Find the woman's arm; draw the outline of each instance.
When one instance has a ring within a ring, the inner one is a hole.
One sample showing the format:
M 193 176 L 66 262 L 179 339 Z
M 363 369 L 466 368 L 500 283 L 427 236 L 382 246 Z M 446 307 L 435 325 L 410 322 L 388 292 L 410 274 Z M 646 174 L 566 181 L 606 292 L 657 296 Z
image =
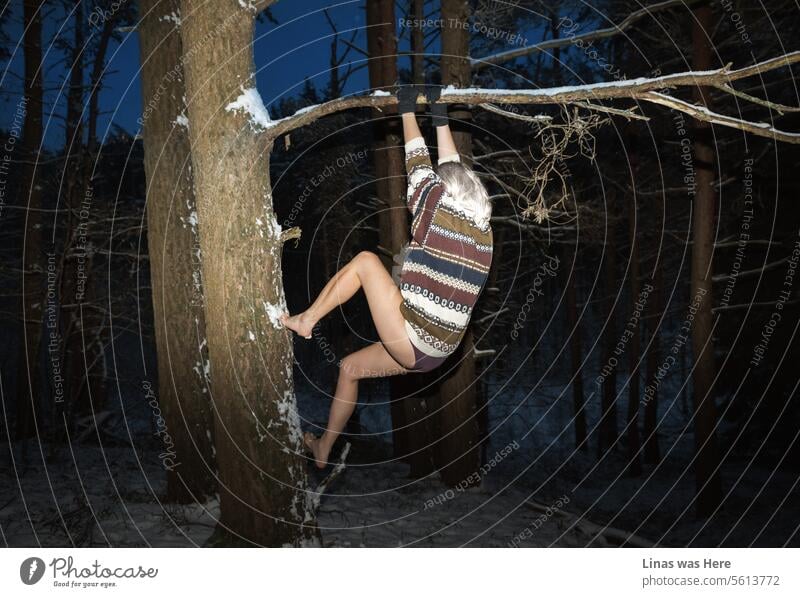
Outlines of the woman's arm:
M 404 142 L 407 143 L 413 139 L 423 136 L 422 135 L 417 122 L 415 112 L 406 112 L 402 114 L 402 118 L 404 137 Z
M 438 151 L 438 162 L 439 164 L 450 161 L 461 161 L 450 129 L 449 124 L 445 124 L 436 128 Z
M 430 85 L 425 88 L 425 94 L 428 101 L 432 119 L 432 123 L 436 130 L 439 160 L 439 164 L 452 161 L 460 161 L 460 157 L 457 150 L 449 125 L 448 110 L 447 104 L 439 102 L 442 87 Z
M 398 95 L 399 110 L 402 120 L 405 145 L 405 160 L 408 177 L 408 187 L 406 195 L 407 204 L 412 216 L 411 235 L 418 243 L 424 244 L 439 200 L 444 192 L 443 184 L 431 165 L 430 156 L 417 122 L 414 110 L 420 90 L 414 85 L 400 88 Z

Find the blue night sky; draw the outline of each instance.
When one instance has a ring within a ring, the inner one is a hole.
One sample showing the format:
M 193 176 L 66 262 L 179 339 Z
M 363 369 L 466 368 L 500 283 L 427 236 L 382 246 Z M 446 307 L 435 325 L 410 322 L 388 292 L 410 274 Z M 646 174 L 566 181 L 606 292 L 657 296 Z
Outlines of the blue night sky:
M 307 77 L 320 90 L 329 82 L 329 62 L 332 31 L 321 9 L 327 8 L 340 33 L 340 39 L 349 39 L 354 29 L 358 31 L 353 44 L 366 50 L 366 40 L 364 0 L 310 0 L 298 1 L 282 0 L 273 5 L 272 13 L 278 21 L 278 25 L 263 19 L 257 24 L 254 42 L 254 52 L 257 71 L 257 86 L 268 108 L 272 101 L 298 95 Z M 100 97 L 101 114 L 97 134 L 102 138 L 112 132 L 112 123 L 132 133 L 136 131 L 142 108 L 138 35 L 135 31 L 123 33 L 119 42 L 112 42 L 107 56 L 107 71 Z M 72 21 L 63 8 L 58 5 L 51 9 L 43 24 L 43 52 L 45 59 L 45 141 L 48 148 L 59 148 L 63 143 L 63 115 L 65 107 L 65 54 L 58 46 L 59 39 L 69 43 L 72 36 Z M 21 43 L 10 47 L 11 57 L 2 67 L 0 74 L 3 93 L 0 97 L 0 127 L 7 129 L 20 98 L 24 62 Z M 7 5 L 8 14 L 5 28 L 9 38 L 14 42 L 21 39 L 22 1 L 16 0 Z M 347 82 L 345 94 L 368 89 L 368 73 L 366 67 L 356 71 Z M 347 59 L 364 65 L 364 56 L 352 49 Z M 99 28 L 89 27 L 86 35 L 99 36 Z M 541 35 L 527 31 L 528 40 L 536 40 Z M 409 59 L 401 59 L 400 68 L 409 68 Z M 401 38 L 400 51 L 408 50 L 408 43 Z M 435 45 L 427 50 L 435 54 L 438 49 Z M 340 43 L 340 53 L 345 49 L 344 44 Z

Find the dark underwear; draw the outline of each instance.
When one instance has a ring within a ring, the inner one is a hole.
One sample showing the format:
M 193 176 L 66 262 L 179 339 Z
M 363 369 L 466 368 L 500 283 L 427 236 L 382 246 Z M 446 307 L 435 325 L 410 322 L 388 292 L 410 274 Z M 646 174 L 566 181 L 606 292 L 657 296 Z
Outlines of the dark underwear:
M 447 357 L 437 357 L 428 355 L 420 351 L 412 342 L 412 346 L 415 357 L 414 367 L 410 371 L 421 372 L 428 372 L 440 366 L 445 361 Z

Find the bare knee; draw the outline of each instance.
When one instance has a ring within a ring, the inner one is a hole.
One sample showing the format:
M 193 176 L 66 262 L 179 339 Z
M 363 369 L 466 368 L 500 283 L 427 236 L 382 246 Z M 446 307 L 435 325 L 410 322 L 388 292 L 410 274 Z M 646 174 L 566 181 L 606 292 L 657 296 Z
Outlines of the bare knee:
M 358 381 L 362 376 L 362 372 L 355 362 L 356 360 L 351 355 L 343 359 L 340 364 L 340 371 L 339 375 L 346 380 L 351 381 Z
M 368 269 L 376 266 L 383 267 L 380 259 L 377 254 L 370 251 L 361 251 L 353 258 L 352 262 L 357 266 L 359 270 Z

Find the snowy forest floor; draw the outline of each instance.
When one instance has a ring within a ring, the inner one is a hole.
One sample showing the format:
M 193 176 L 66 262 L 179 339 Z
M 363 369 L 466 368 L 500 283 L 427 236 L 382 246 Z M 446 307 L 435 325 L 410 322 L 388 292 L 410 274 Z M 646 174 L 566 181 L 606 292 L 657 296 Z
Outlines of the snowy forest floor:
M 407 465 L 391 461 L 390 446 L 380 442 L 358 442 L 350 454 L 347 467 L 322 496 L 318 519 L 325 546 L 359 547 L 426 546 L 599 546 L 614 545 L 597 536 L 592 523 L 625 529 L 660 545 L 729 546 L 798 544 L 797 526 L 800 498 L 787 477 L 753 500 L 767 480 L 768 473 L 749 475 L 745 486 L 740 482 L 721 512 L 712 520 L 696 520 L 685 507 L 692 494 L 691 479 L 655 509 L 656 489 L 642 492 L 644 497 L 621 509 L 641 484 L 641 480 L 627 478 L 612 489 L 588 486 L 572 491 L 587 470 L 597 470 L 588 456 L 582 466 L 563 467 L 559 462 L 542 462 L 524 476 L 540 481 L 534 484 L 509 474 L 518 466 L 499 466 L 485 473 L 479 488 L 449 491 L 434 475 L 421 479 L 409 479 Z M 0 540 L 7 546 L 201 546 L 212 535 L 220 509 L 216 500 L 184 507 L 160 503 L 166 481 L 157 459 L 123 446 L 80 446 L 61 454 L 54 465 L 31 464 L 24 470 L 11 468 L 7 450 L 3 455 L 0 482 Z M 580 525 L 530 504 L 531 500 L 585 517 Z M 30 443 L 29 461 L 42 463 L 37 444 Z M 730 487 L 736 478 L 724 474 L 725 485 Z M 323 477 L 312 470 L 312 485 Z M 14 452 L 19 467 L 19 443 Z
M 498 373 L 487 382 L 489 420 L 484 462 L 495 461 L 481 476 L 480 486 L 462 491 L 447 489 L 435 474 L 422 479 L 410 479 L 407 465 L 393 460 L 386 384 L 376 380 L 360 389 L 358 416 L 362 435 L 348 438 L 352 445 L 345 470 L 324 492 L 317 518 L 325 546 L 605 546 L 607 541 L 596 533 L 607 525 L 628 532 L 656 545 L 705 547 L 800 546 L 800 472 L 784 455 L 760 449 L 758 441 L 738 441 L 744 447 L 726 454 L 721 470 L 724 504 L 712 518 L 697 519 L 694 514 L 695 487 L 691 461 L 694 450 L 688 408 L 677 386 L 665 386 L 664 394 L 676 397 L 659 402 L 660 465 L 644 465 L 640 477 L 628 476 L 625 444 L 600 456 L 593 440 L 586 451 L 574 451 L 571 397 L 560 380 L 548 380 L 532 367 L 527 377 Z M 120 384 L 118 400 L 108 400 L 102 447 L 88 439 L 63 448 L 49 460 L 48 446 L 31 440 L 23 457 L 23 444 L 0 441 L 0 544 L 10 546 L 201 546 L 212 536 L 220 510 L 216 500 L 184 507 L 161 503 L 167 480 L 158 455 L 163 447 L 154 433 L 152 413 L 140 390 L 141 373 Z M 331 398 L 298 374 L 296 388 L 304 429 L 325 423 Z M 600 416 L 597 401 L 587 403 L 587 422 L 591 431 Z M 325 476 L 309 466 L 312 489 Z M 548 506 L 560 506 L 570 517 L 541 511 Z M 735 428 L 719 427 L 720 436 L 737 437 Z
M 128 448 L 83 446 L 63 456 L 75 460 L 46 466 L 32 464 L 15 475 L 8 458 L 4 459 L 0 497 L 0 537 L 6 546 L 143 546 L 157 547 L 202 546 L 211 535 L 220 512 L 217 500 L 182 507 L 159 502 L 165 487 L 165 476 L 155 463 L 140 459 Z M 449 492 L 434 475 L 424 479 L 408 479 L 408 466 L 397 463 L 368 466 L 351 463 L 323 497 L 318 519 L 325 546 L 506 546 L 519 535 L 517 542 L 524 546 L 583 545 L 589 538 L 576 529 L 562 535 L 567 525 L 524 505 L 527 494 L 520 490 L 503 491 L 487 478 L 480 488 Z M 32 445 L 31 461 L 41 460 L 37 446 Z M 321 477 L 312 471 L 312 479 Z

